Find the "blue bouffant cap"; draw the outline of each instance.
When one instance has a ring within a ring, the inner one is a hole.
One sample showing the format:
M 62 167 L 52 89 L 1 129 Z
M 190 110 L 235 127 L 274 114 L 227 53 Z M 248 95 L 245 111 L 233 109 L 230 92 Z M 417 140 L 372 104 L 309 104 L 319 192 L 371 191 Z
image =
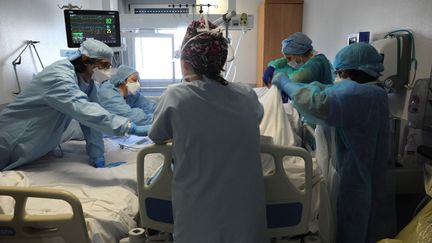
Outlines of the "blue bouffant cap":
M 75 54 L 70 57 L 71 61 L 77 58 L 82 55 L 85 55 L 91 58 L 102 59 L 106 59 L 111 60 L 113 55 L 113 52 L 111 48 L 104 43 L 100 41 L 93 39 L 87 39 L 82 43 L 80 47 Z
M 117 70 L 117 71 L 110 79 L 113 85 L 117 87 L 118 86 L 126 81 L 129 76 L 136 73 L 137 74 L 139 73 L 133 68 L 125 65 L 121 65 Z
M 287 38 L 282 41 L 282 52 L 287 55 L 301 55 L 313 49 L 312 42 L 312 41 L 308 36 L 301 32 L 296 32 Z
M 369 44 L 365 43 L 355 43 L 341 49 L 336 55 L 334 65 L 335 70 L 350 70 L 348 69 L 360 70 L 375 78 L 379 77 L 384 69 L 382 62 L 382 57 L 377 51 L 374 47 Z

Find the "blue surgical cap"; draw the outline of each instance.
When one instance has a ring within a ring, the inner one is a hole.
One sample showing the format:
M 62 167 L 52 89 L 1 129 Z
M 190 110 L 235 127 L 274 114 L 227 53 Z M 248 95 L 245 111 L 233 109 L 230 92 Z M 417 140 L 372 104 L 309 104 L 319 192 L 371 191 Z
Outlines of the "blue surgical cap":
M 312 41 L 308 36 L 301 32 L 296 32 L 287 38 L 282 41 L 282 52 L 287 55 L 300 55 L 304 54 L 308 51 L 313 49 L 312 42 Z
M 136 73 L 137 74 L 139 73 L 133 68 L 125 65 L 121 65 L 117 70 L 117 72 L 111 77 L 111 81 L 113 85 L 117 87 L 118 86 L 126 81 L 129 76 Z
M 93 39 L 86 39 L 81 45 L 76 54 L 72 55 L 71 60 L 75 59 L 82 55 L 85 55 L 91 58 L 100 59 L 106 59 L 111 60 L 113 55 L 113 52 L 111 48 L 104 43 L 100 41 Z
M 347 70 L 351 69 L 363 71 L 369 75 L 376 78 L 382 74 L 380 74 L 384 69 L 382 62 L 382 57 L 377 51 L 374 47 L 366 43 L 355 43 L 341 49 L 336 55 L 334 63 L 334 68 L 337 70 Z

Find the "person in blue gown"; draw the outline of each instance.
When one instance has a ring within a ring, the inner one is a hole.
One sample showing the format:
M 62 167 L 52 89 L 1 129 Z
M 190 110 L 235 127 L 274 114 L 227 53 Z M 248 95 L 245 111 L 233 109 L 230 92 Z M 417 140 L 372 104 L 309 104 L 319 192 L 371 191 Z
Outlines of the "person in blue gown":
M 308 83 L 318 81 L 324 84 L 332 84 L 334 79 L 333 72 L 333 68 L 331 64 L 324 54 L 320 53 L 318 54 L 313 48 L 311 39 L 305 34 L 301 32 L 296 32 L 291 35 L 282 41 L 282 50 L 283 57 L 275 59 L 269 62 L 267 67 L 264 71 L 263 78 L 264 85 L 268 86 L 271 84 L 273 76 L 281 72 L 287 75 L 293 82 Z M 282 98 L 284 102 L 287 102 L 288 96 L 282 91 Z
M 174 224 L 174 243 L 214 243 L 227 242 L 262 243 L 268 242 L 265 212 L 265 204 L 264 183 L 260 158 L 260 145 L 259 124 L 264 112 L 255 92 L 251 88 L 239 83 L 228 82 L 221 75 L 227 56 L 227 42 L 220 31 L 210 22 L 202 20 L 192 22 L 188 27 L 183 41 L 181 55 L 181 65 L 184 82 L 169 87 L 162 96 L 154 115 L 154 121 L 148 136 L 156 143 L 162 143 L 168 140 L 172 141 L 173 167 L 173 184 L 172 193 Z
M 121 136 L 126 134 L 147 135 L 148 126 L 137 126 L 127 118 L 109 113 L 98 104 L 96 81 L 100 81 L 109 78 L 109 74 L 113 52 L 108 46 L 101 42 L 93 39 L 89 39 L 83 42 L 76 55 L 71 59 L 59 60 L 44 69 L 34 77 L 17 97 L 0 114 L 0 170 L 8 170 L 16 168 L 45 155 L 59 145 L 63 133 L 73 118 L 80 123 L 86 142 L 86 148 L 90 163 L 96 167 L 105 167 L 104 150 L 102 136 L 102 132 Z
M 154 111 L 156 107 L 156 103 L 144 97 L 140 92 L 140 79 L 137 71 L 131 67 L 122 65 L 117 70 L 117 72 L 112 76 L 110 80 L 107 80 L 101 83 L 99 93 L 99 101 L 102 107 L 112 113 L 129 118 L 130 120 L 138 125 L 150 125 L 152 121 Z
M 337 196 L 336 210 L 337 224 L 337 243 L 368 243 L 375 242 L 387 236 L 384 228 L 390 228 L 385 219 L 386 205 L 393 205 L 386 198 L 386 178 L 389 155 L 389 111 L 387 94 L 384 88 L 375 81 L 383 70 L 382 58 L 371 44 L 357 43 L 341 49 L 335 57 L 334 66 L 336 70 L 338 82 L 333 85 L 328 85 L 318 82 L 307 84 L 292 81 L 286 74 L 280 73 L 274 76 L 272 83 L 288 94 L 291 98 L 294 105 L 303 116 L 311 123 L 334 127 L 336 132 L 335 139 L 336 148 Z

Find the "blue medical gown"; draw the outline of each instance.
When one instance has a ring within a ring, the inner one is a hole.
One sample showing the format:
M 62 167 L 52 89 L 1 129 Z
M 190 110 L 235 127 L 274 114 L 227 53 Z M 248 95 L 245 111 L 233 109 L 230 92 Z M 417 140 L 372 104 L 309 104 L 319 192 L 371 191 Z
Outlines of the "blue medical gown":
M 375 242 L 385 236 L 383 228 L 388 226 L 383 221 L 385 216 L 383 212 L 388 211 L 385 207 L 386 201 L 386 173 L 389 154 L 389 112 L 387 96 L 383 88 L 373 84 L 362 84 L 349 80 L 344 80 L 334 85 L 324 85 L 318 82 L 314 82 L 308 85 L 291 82 L 283 83 L 283 90 L 289 94 L 294 105 L 302 115 L 304 115 L 308 122 L 335 127 L 336 133 L 336 168 L 338 177 L 337 216 L 337 242 L 344 243 L 348 242 L 355 243 Z
M 235 83 L 230 83 L 225 86 L 215 81 L 204 79 L 185 83 L 175 86 L 169 87 L 163 95 L 155 111 L 154 121 L 148 136 L 154 141 L 164 141 L 168 139 L 173 139 L 173 150 L 174 168 L 172 197 L 173 201 L 175 231 L 174 236 L 175 242 L 182 243 L 207 242 L 205 243 L 230 242 L 264 243 L 268 241 L 265 213 L 264 188 L 260 156 L 260 147 L 259 122 L 263 115 L 263 109 L 254 91 L 246 86 Z
M 80 122 L 80 126 L 83 133 L 86 144 L 86 150 L 90 160 L 90 164 L 94 164 L 97 159 L 104 157 L 104 147 L 103 136 L 101 132 L 95 129 L 93 129 L 81 123 Z M 87 83 L 78 76 L 78 85 L 81 91 L 87 95 L 87 101 L 92 102 L 99 103 L 98 92 L 98 86 L 92 81 Z
M 153 115 L 156 105 L 155 103 L 150 101 L 138 92 L 136 95 L 128 95 L 125 100 L 116 87 L 109 81 L 105 81 L 100 85 L 99 98 L 100 105 L 112 113 L 129 118 L 133 122 L 138 125 L 150 125 L 152 121 Z
M 132 108 L 137 108 L 141 109 L 147 114 L 153 114 L 156 108 L 157 104 L 154 102 L 146 98 L 145 96 L 138 92 L 137 94 L 133 95 L 129 94 L 131 95 L 126 96 L 126 103 Z
M 334 70 L 328 59 L 322 54 L 317 54 L 312 57 L 298 69 L 295 69 L 289 66 L 286 58 L 285 57 L 274 60 L 270 62 L 268 66 L 273 66 L 275 69 L 274 75 L 280 72 L 282 72 L 289 76 L 290 80 L 297 82 L 304 83 L 309 83 L 314 81 L 318 81 L 324 84 L 329 84 L 333 83 L 334 78 L 333 76 Z
M 74 67 L 69 60 L 60 60 L 47 67 L 36 76 L 17 97 L 15 101 L 9 104 L 0 114 L 0 169 L 7 170 L 15 168 L 44 155 L 53 149 L 59 144 L 62 134 L 72 119 L 76 119 L 82 125 L 105 133 L 119 136 L 124 135 L 127 130 L 128 119 L 110 113 L 94 102 L 89 102 L 89 97 L 80 89 Z

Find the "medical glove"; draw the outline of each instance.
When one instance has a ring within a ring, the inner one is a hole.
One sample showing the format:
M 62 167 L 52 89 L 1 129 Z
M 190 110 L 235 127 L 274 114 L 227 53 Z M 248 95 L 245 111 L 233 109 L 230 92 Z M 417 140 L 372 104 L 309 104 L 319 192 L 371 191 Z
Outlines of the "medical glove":
M 275 68 L 271 66 L 268 66 L 264 71 L 262 79 L 265 85 L 268 86 L 270 85 L 272 81 L 273 75 Z
M 283 90 L 282 87 L 285 83 L 292 82 L 285 73 L 279 72 L 274 77 L 272 81 L 272 85 L 274 85 L 280 89 L 281 90 Z
M 127 163 L 123 161 L 117 161 L 119 162 L 114 162 L 106 164 L 106 168 L 111 168 L 116 167 Z
M 119 166 L 123 164 L 126 164 L 126 162 L 122 161 L 118 162 L 114 162 L 107 164 L 106 163 L 104 158 L 102 157 L 100 158 L 99 158 L 95 161 L 95 165 L 93 165 L 97 168 L 110 168 Z
M 293 97 L 292 95 L 299 89 L 304 85 L 290 80 L 289 77 L 284 73 L 278 73 L 278 75 L 277 73 L 273 79 L 272 84 L 273 85 L 274 85 L 280 89 L 282 91 L 286 93 L 289 97 Z
M 149 131 L 151 127 L 150 125 L 141 126 L 137 126 L 135 123 L 131 123 L 131 126 L 128 133 L 133 135 L 140 136 L 147 136 Z

